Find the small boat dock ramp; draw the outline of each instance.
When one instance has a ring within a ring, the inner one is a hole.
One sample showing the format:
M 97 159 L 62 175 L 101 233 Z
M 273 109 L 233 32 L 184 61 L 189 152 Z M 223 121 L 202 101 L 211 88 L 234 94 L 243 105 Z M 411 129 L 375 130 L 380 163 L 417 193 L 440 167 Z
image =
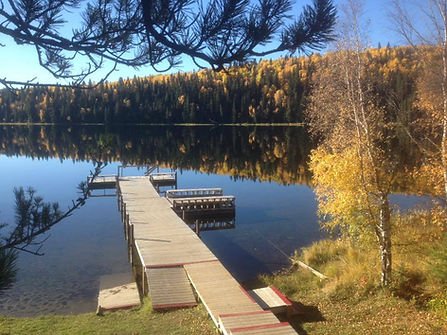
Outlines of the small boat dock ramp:
M 194 231 L 185 223 L 184 218 L 191 216 L 200 221 L 199 213 L 226 215 L 234 219 L 235 205 L 235 197 L 223 195 L 222 189 L 194 189 L 168 190 L 165 197 L 160 196 L 153 181 L 161 175 L 157 174 L 155 179 L 150 176 L 117 176 L 117 185 L 118 204 L 125 229 L 125 234 L 129 247 L 129 258 L 135 271 L 136 280 L 143 295 L 149 295 L 154 310 L 158 311 L 195 306 L 200 302 L 204 305 L 219 332 L 226 335 L 235 334 L 298 334 L 289 323 L 280 321 L 275 314 L 282 307 L 286 309 L 292 308 L 290 301 L 273 288 L 265 288 L 268 292 L 253 291 L 247 292 L 237 281 Z M 276 305 L 272 307 L 270 300 L 275 300 Z

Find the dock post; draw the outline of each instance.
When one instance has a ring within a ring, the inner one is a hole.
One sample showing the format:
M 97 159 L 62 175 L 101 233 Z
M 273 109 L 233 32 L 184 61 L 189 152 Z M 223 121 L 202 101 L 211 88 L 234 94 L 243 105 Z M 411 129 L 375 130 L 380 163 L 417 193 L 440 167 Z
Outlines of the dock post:
M 121 193 L 118 180 L 118 176 L 116 176 L 116 184 L 117 202 L 118 210 L 120 210 L 121 204 Z
M 146 277 L 145 266 L 143 265 L 141 266 L 142 272 L 141 276 L 142 280 L 142 290 L 143 296 L 147 296 L 148 294 L 146 287 L 146 279 L 145 281 Z
M 126 211 L 125 215 L 124 230 L 127 240 L 129 237 L 128 235 L 127 237 L 127 232 L 129 225 L 130 218 L 128 213 Z
M 134 243 L 133 239 L 134 233 L 133 231 L 134 227 L 133 225 L 130 225 L 129 229 L 128 240 L 128 259 L 131 264 L 133 264 L 133 247 Z
M 200 232 L 199 221 L 200 220 L 196 219 L 195 224 L 196 232 L 197 236 L 201 237 L 200 236 Z

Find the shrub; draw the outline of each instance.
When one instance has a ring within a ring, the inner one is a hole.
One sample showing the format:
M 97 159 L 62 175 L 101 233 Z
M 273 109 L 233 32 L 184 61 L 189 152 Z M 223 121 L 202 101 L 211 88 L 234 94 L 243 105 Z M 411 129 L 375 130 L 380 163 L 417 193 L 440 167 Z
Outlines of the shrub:
M 348 247 L 348 243 L 344 241 L 340 240 L 322 240 L 315 243 L 309 247 L 302 250 L 301 256 L 304 262 L 312 267 L 319 268 L 333 261 L 339 260 L 340 256 L 344 255 L 347 251 Z
M 428 307 L 432 310 L 440 315 L 444 318 L 447 319 L 447 297 L 445 296 L 443 297 L 438 297 L 431 299 L 428 303 Z
M 447 234 L 440 242 L 435 244 L 430 255 L 429 261 L 431 269 L 432 274 L 443 286 L 447 285 Z
M 426 304 L 427 298 L 424 289 L 427 278 L 421 270 L 413 268 L 409 268 L 401 265 L 394 270 L 392 283 L 390 289 L 393 295 L 402 298 L 406 300 L 411 300 L 421 305 Z

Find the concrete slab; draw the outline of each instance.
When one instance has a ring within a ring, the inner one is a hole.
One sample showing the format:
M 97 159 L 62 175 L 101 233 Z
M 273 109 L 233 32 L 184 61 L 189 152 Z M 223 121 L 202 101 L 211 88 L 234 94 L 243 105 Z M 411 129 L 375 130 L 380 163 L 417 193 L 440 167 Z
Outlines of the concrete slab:
M 98 297 L 98 302 L 97 315 L 107 311 L 113 311 L 121 309 L 127 309 L 140 306 L 141 304 L 140 298 L 137 286 L 133 278 L 131 273 L 123 273 L 119 274 L 107 275 L 100 277 L 100 291 Z

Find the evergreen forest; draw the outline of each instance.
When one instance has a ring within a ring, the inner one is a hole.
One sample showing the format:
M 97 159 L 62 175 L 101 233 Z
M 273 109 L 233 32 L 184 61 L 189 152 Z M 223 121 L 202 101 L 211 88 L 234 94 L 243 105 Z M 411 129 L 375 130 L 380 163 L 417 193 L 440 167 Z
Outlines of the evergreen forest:
M 209 124 L 272 123 L 300 123 L 304 121 L 304 114 L 312 88 L 312 77 L 324 75 L 327 70 L 334 53 L 328 53 L 323 56 L 316 54 L 306 57 L 282 58 L 275 60 L 267 60 L 235 66 L 219 72 L 204 70 L 186 73 L 168 74 L 128 79 L 120 79 L 116 82 L 105 82 L 91 89 L 64 87 L 32 87 L 13 91 L 5 89 L 0 92 L 0 123 L 103 124 L 154 124 L 205 123 Z M 402 119 L 410 121 L 409 109 L 413 102 L 419 64 L 418 54 L 415 49 L 407 47 L 370 49 L 362 54 L 370 72 L 376 80 L 372 83 L 377 94 L 384 97 L 392 97 L 403 112 Z M 390 106 L 389 101 L 383 101 L 383 106 Z

